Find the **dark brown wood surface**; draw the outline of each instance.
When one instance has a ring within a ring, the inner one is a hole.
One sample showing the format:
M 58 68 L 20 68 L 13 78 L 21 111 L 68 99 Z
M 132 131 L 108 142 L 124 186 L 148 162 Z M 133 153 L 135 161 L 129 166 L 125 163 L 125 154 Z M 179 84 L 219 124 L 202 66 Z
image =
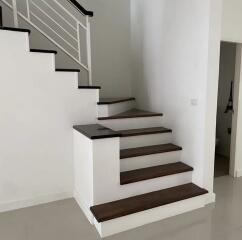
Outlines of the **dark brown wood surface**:
M 122 130 L 116 132 L 119 132 L 121 135 L 121 137 L 128 137 L 144 135 L 154 134 L 167 133 L 172 132 L 172 130 L 170 129 L 165 128 L 161 127 L 154 127 L 152 128 L 142 128 L 138 129 Z
M 113 104 L 124 102 L 130 101 L 134 101 L 135 99 L 136 98 L 129 97 L 127 98 L 100 98 L 99 103 L 98 101 L 98 105 Z
M 120 177 L 120 184 L 123 185 L 151 179 L 156 178 L 182 173 L 186 172 L 193 171 L 193 168 L 181 162 L 176 162 L 178 163 L 174 163 L 162 165 L 146 168 L 129 171 L 123 172 L 121 172 Z
M 101 120 L 118 119 L 131 118 L 148 117 L 159 116 L 163 116 L 163 114 L 161 113 L 157 113 L 145 111 L 137 109 L 131 109 L 131 110 L 115 115 L 107 117 L 101 117 L 97 119 Z
M 106 221 L 125 216 L 139 212 L 154 208 L 173 203 L 202 195 L 208 193 L 208 191 L 197 186 L 194 184 L 191 183 L 183 185 L 174 187 L 167 189 L 162 190 L 141 195 L 112 202 L 91 207 L 91 211 L 98 222 L 102 222 Z
M 120 159 L 130 158 L 135 157 L 146 155 L 147 155 L 170 152 L 174 151 L 178 151 L 182 150 L 182 148 L 173 144 L 169 143 L 170 144 L 165 144 L 148 146 L 135 148 L 124 149 L 120 150 Z
M 98 124 L 91 124 L 89 125 L 81 125 L 73 126 L 73 128 L 87 137 L 94 140 L 95 139 L 111 138 L 116 137 L 120 137 L 120 134 L 110 129 Z

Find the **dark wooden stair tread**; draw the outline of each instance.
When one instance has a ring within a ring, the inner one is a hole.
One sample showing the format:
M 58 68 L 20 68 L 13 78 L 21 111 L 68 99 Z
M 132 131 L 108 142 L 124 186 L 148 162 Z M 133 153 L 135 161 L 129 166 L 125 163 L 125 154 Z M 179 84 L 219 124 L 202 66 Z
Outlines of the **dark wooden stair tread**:
M 111 138 L 116 137 L 120 137 L 120 134 L 110 129 L 98 124 L 91 124 L 89 125 L 83 125 L 73 126 L 73 128 L 87 137 L 94 140 L 95 139 Z
M 156 178 L 172 175 L 187 172 L 193 171 L 193 168 L 181 162 L 176 162 L 178 163 L 174 163 L 157 166 L 140 169 L 130 171 L 122 172 L 121 171 L 120 178 L 120 184 L 123 185 L 137 182 Z
M 2 27 L 4 26 L 0 27 L 0 30 L 14 31 L 17 32 L 26 32 L 30 34 L 32 32 L 28 29 L 19 28 L 7 27 Z
M 78 86 L 79 89 L 101 89 L 101 87 L 99 86 Z
M 30 52 L 43 53 L 50 53 L 57 54 L 57 51 L 55 50 L 51 50 L 37 49 L 30 49 Z
M 100 101 L 99 99 L 98 105 L 114 104 L 119 103 L 130 101 L 134 101 L 135 99 L 136 98 L 129 97 L 127 98 L 100 98 Z
M 170 129 L 169 129 L 162 127 L 154 127 L 152 128 L 143 128 L 137 129 L 123 130 L 116 131 L 119 132 L 121 135 L 121 137 L 127 137 L 143 135 L 155 134 L 164 133 L 168 133 L 173 131 Z
M 129 215 L 154 208 L 173 203 L 195 197 L 203 195 L 209 192 L 208 191 L 197 186 L 194 184 L 191 183 L 183 185 L 174 187 L 167 189 L 162 190 L 141 195 L 112 202 L 94 206 L 90 208 L 94 216 L 98 222 L 102 222 Z
M 80 72 L 80 69 L 66 69 L 62 68 L 64 69 L 60 68 L 57 68 L 56 71 L 59 72 Z
M 146 155 L 150 155 L 154 154 L 170 152 L 183 150 L 182 149 L 182 148 L 173 144 L 169 143 L 170 144 L 165 144 L 148 146 L 135 148 L 124 149 L 120 150 L 120 159 L 130 158 L 135 157 Z
M 131 110 L 115 115 L 107 117 L 101 117 L 97 119 L 102 120 L 118 119 L 133 118 L 146 117 L 163 116 L 163 114 L 161 113 L 157 113 L 145 111 L 137 109 L 131 109 Z

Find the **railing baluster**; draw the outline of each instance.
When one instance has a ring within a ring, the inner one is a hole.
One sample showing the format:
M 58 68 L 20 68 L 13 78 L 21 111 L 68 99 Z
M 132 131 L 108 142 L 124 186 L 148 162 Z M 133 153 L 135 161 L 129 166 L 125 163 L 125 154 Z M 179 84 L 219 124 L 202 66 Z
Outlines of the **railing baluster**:
M 88 72 L 89 84 L 91 87 L 92 83 L 92 58 L 91 53 L 92 55 L 91 50 L 91 39 L 90 24 L 90 20 L 89 16 L 86 16 L 86 29 L 87 27 L 86 33 L 86 37 L 87 53 L 87 60 Z
M 27 16 L 27 17 L 30 21 L 30 5 L 31 1 L 30 3 L 31 0 L 26 0 Z
M 18 19 L 18 15 L 17 4 L 16 0 L 12 0 L 13 9 L 14 21 L 14 25 L 17 29 L 19 26 Z
M 77 34 L 78 48 L 78 53 L 79 61 L 82 62 L 81 52 L 80 39 L 80 26 L 78 22 L 76 23 L 77 29 Z

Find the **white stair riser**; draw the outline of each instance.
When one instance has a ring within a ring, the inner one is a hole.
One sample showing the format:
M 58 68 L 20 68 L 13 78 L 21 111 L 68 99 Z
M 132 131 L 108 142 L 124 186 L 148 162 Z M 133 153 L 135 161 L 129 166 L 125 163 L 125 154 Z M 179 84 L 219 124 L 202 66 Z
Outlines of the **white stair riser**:
M 133 214 L 115 219 L 100 223 L 98 223 L 94 218 L 94 224 L 98 231 L 101 237 L 106 237 L 125 231 L 139 227 L 144 225 L 162 220 L 171 217 L 191 211 L 197 209 L 204 207 L 206 203 L 207 196 L 208 194 L 200 196 L 181 201 L 148 210 Z
M 120 168 L 122 172 L 124 171 L 128 171 L 137 169 L 155 166 L 166 164 L 179 162 L 181 159 L 181 151 L 175 151 L 173 152 L 162 153 L 156 154 L 148 155 L 131 158 L 121 159 L 120 162 Z
M 0 30 L 0 34 L 1 44 L 2 47 L 7 46 L 9 46 L 9 48 L 7 49 L 9 53 L 14 53 L 12 54 L 16 55 L 16 53 L 21 53 L 29 51 L 29 34 L 26 32 L 22 32 L 10 31 Z
M 28 54 L 31 59 L 32 63 L 37 64 L 42 67 L 40 68 L 43 69 L 51 71 L 55 71 L 55 55 L 53 54 L 47 53 L 29 52 Z
M 169 133 L 165 133 L 153 134 L 136 136 L 128 137 L 121 137 L 120 140 L 120 148 L 123 149 L 140 147 L 147 146 L 162 144 L 171 143 L 172 141 L 172 134 L 171 132 Z
M 143 194 L 173 187 L 180 185 L 186 184 L 192 182 L 192 171 L 188 172 L 187 172 L 176 174 L 171 175 L 158 178 L 154 178 L 149 180 L 146 180 L 129 184 L 124 185 L 120 185 L 119 194 L 116 200 L 122 199 L 139 195 Z
M 135 108 L 135 101 L 126 101 L 128 102 L 124 102 L 112 104 L 98 105 L 98 117 L 107 117 L 121 113 L 129 110 Z
M 99 120 L 99 124 L 105 126 L 114 130 L 125 130 L 143 128 L 156 127 L 160 127 L 162 124 L 162 117 L 160 116 L 157 116 L 153 117 L 145 117 L 135 118 L 117 119 L 103 120 Z

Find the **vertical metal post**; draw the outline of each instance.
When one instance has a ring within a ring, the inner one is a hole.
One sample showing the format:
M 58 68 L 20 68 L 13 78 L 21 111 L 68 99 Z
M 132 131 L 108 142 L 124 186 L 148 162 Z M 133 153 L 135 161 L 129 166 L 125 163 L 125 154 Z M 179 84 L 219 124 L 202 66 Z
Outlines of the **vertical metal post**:
M 81 64 L 82 61 L 81 53 L 80 38 L 80 26 L 78 22 L 76 23 L 77 29 L 77 34 L 78 48 L 78 59 Z
M 92 65 L 91 48 L 91 39 L 90 24 L 90 20 L 89 16 L 86 16 L 86 26 L 87 28 L 86 33 L 87 49 L 87 59 L 88 71 L 89 85 L 92 86 Z
M 16 0 L 12 0 L 13 9 L 14 21 L 14 25 L 17 29 L 19 27 L 18 18 L 17 4 Z
M 30 7 L 29 0 L 26 0 L 27 16 L 28 20 L 30 20 Z

